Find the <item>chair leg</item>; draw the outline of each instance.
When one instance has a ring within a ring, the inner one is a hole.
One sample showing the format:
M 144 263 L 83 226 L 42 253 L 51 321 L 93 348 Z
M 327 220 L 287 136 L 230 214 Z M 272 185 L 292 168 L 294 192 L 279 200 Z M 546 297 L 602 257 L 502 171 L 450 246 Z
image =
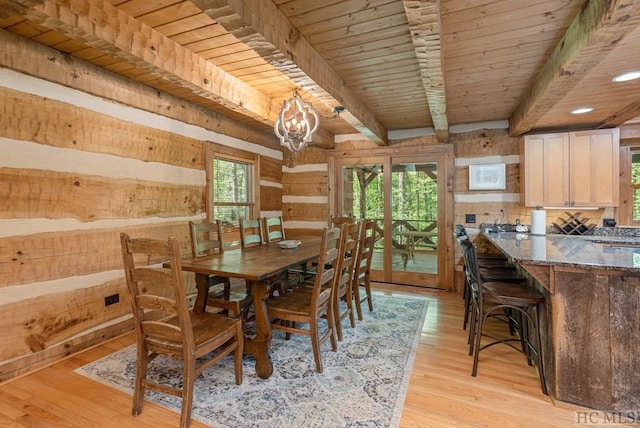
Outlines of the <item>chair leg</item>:
M 468 337 L 469 355 L 473 355 L 474 349 L 475 340 L 480 340 L 480 338 L 476 336 L 476 326 L 478 322 L 478 316 L 479 318 L 478 309 L 476 305 L 472 300 L 470 307 L 470 312 L 469 316 L 470 316 Z
M 243 362 L 244 340 L 242 324 L 241 322 L 237 324 L 236 333 L 236 340 L 238 345 L 234 352 L 234 358 L 235 366 L 234 364 L 235 372 L 235 377 L 236 385 L 241 385 L 243 378 Z
M 320 344 L 319 340 L 317 320 L 313 320 L 310 324 L 310 336 L 314 358 L 317 370 L 318 373 L 322 373 L 323 369 L 321 357 L 320 352 Z
M 372 292 L 370 282 L 368 276 L 367 276 L 364 281 L 367 298 L 367 300 L 370 313 L 371 312 L 375 309 L 373 309 Z
M 478 363 L 481 341 L 482 330 L 484 326 L 484 322 L 486 321 L 486 315 L 478 312 L 477 317 L 477 322 L 475 331 L 474 356 L 473 354 L 474 359 L 472 372 L 472 376 L 476 377 L 477 371 Z
M 332 296 L 333 301 L 331 306 L 332 306 L 329 310 L 333 313 L 333 317 L 335 325 L 335 331 L 337 335 L 337 340 L 341 342 L 343 338 L 342 333 L 342 323 L 340 313 L 339 303 L 339 299 Z
M 359 281 L 354 281 L 354 284 L 352 288 L 352 293 L 354 297 L 356 312 L 357 310 L 357 317 L 359 321 L 363 321 L 362 311 L 362 307 L 361 302 L 362 302 L 360 294 L 360 290 Z
M 348 309 L 349 318 L 351 327 L 354 328 L 356 327 L 354 309 L 353 304 L 353 300 L 352 291 L 350 287 L 347 287 L 346 298 L 346 302 Z
M 192 407 L 195 376 L 195 361 L 192 359 L 184 361 L 183 382 L 182 391 L 182 403 L 180 423 L 180 428 L 185 428 L 189 427 Z
M 328 308 L 326 317 L 327 323 L 327 327 L 330 335 L 330 339 L 332 348 L 333 353 L 337 351 L 337 343 L 338 343 L 335 325 L 336 321 L 330 308 Z
M 145 392 L 145 388 L 144 384 L 147 375 L 148 359 L 148 352 L 145 346 L 140 344 L 140 338 L 137 352 L 137 365 L 136 370 L 134 390 L 132 411 L 132 415 L 136 416 L 141 413 Z
M 463 294 L 464 304 L 464 309 L 463 326 L 463 330 L 466 330 L 469 321 L 470 301 L 470 289 L 468 285 L 468 283 L 465 279 L 464 286 Z

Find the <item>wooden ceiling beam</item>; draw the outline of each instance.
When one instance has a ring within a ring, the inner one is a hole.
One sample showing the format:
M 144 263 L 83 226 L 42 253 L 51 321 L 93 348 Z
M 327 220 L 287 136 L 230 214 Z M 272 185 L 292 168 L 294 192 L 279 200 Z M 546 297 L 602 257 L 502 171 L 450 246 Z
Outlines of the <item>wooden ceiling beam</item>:
M 625 107 L 613 115 L 609 117 L 599 124 L 598 128 L 606 128 L 615 127 L 619 126 L 632 119 L 640 116 L 640 100 L 639 102 L 635 102 Z
M 232 111 L 251 118 L 259 122 L 273 126 L 281 106 L 279 102 L 272 99 L 155 30 L 105 1 L 95 0 L 71 0 L 63 1 L 47 0 L 25 12 L 25 16 L 34 22 L 61 32 L 69 37 L 95 48 L 107 55 L 114 56 L 154 75 L 209 100 L 213 101 Z M 333 142 L 333 135 L 324 138 Z
M 0 19 L 4 19 L 9 18 L 16 16 L 20 16 L 25 15 L 27 11 L 36 6 L 43 3 L 45 0 L 0 0 Z
M 422 80 L 428 102 L 431 118 L 437 138 L 440 143 L 449 143 L 449 135 L 443 61 L 441 39 L 440 0 L 427 2 L 419 0 L 403 0 L 404 7 L 407 17 L 411 36 L 419 64 Z
M 333 70 L 321 56 L 299 32 L 271 0 L 192 0 L 192 2 L 235 36 L 254 50 L 266 61 L 291 79 L 300 88 L 313 96 L 325 105 L 326 110 L 340 105 L 346 109 L 340 117 L 365 136 L 380 145 L 388 145 L 387 130 L 366 105 L 347 85 L 345 81 Z
M 533 80 L 520 103 L 511 116 L 509 131 L 511 136 L 522 135 L 534 127 L 538 121 L 599 63 L 615 48 L 616 44 L 640 24 L 640 2 L 627 0 L 588 0 L 573 21 L 551 55 L 538 74 Z

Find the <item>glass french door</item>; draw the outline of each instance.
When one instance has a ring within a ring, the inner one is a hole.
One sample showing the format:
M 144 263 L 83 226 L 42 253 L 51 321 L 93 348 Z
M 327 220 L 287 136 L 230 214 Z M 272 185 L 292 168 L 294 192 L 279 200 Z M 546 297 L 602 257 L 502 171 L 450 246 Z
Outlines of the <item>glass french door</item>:
M 444 230 L 437 225 L 445 223 L 439 205 L 444 189 L 444 180 L 438 180 L 441 160 L 439 155 L 421 155 L 417 156 L 378 156 L 335 159 L 336 213 L 343 215 L 350 214 L 358 218 L 375 219 L 379 238 L 376 243 L 371 269 L 371 278 L 375 281 L 421 286 L 444 288 L 441 274 L 444 269 L 443 251 L 439 243 L 439 234 Z

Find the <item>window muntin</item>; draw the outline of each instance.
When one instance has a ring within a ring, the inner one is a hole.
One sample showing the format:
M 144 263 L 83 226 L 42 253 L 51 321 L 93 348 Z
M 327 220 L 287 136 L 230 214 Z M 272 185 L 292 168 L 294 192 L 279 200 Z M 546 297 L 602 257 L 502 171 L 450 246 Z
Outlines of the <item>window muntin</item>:
M 214 155 L 212 173 L 212 217 L 221 221 L 224 227 L 239 227 L 239 218 L 255 218 L 256 207 L 255 186 L 255 166 L 253 162 L 223 157 Z

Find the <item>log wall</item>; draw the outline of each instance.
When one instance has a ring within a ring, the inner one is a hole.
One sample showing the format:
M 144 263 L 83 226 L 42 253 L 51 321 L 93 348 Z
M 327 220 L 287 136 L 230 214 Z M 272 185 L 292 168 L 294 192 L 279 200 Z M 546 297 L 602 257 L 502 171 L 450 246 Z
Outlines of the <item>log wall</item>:
M 261 215 L 280 215 L 282 211 L 282 151 L 272 135 L 236 122 L 45 48 L 1 31 L 0 79 L 0 328 L 4 332 L 0 349 L 0 381 L 29 371 L 131 329 L 130 308 L 122 266 L 119 233 L 162 239 L 176 235 L 185 255 L 190 253 L 187 221 L 206 219 L 206 188 L 205 155 L 207 145 L 216 145 L 216 152 L 250 153 L 260 159 Z M 106 307 L 104 297 L 119 293 L 119 302 Z M 193 277 L 185 274 L 193 292 Z

